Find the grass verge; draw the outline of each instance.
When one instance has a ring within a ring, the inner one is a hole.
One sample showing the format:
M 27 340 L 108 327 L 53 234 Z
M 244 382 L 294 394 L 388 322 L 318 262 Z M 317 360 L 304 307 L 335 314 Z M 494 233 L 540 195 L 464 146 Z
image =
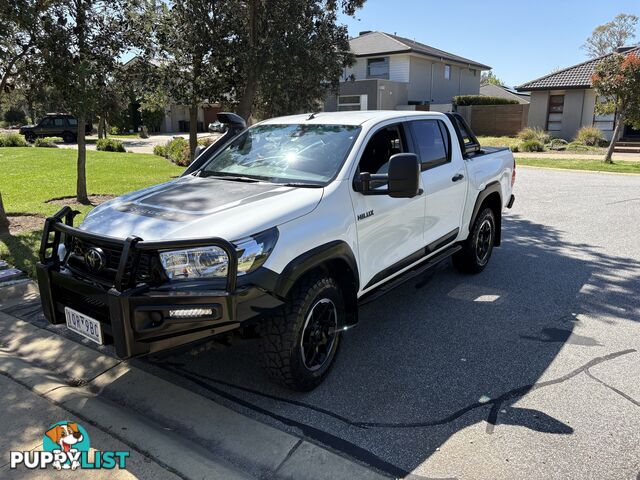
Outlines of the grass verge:
M 515 156 L 517 165 L 551 168 L 568 169 L 600 172 L 621 173 L 636 173 L 640 174 L 640 162 L 631 162 L 617 161 L 612 164 L 606 164 L 600 159 L 596 160 L 586 159 L 558 158 L 540 158 L 520 157 L 516 154 Z

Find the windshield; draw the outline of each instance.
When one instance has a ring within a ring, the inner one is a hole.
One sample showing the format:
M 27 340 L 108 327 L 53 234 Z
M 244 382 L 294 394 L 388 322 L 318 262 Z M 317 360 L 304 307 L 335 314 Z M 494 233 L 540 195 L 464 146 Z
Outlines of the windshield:
M 291 124 L 287 125 L 259 125 L 249 129 L 215 155 L 201 170 L 200 176 L 242 176 L 279 183 L 293 183 L 326 184 L 335 177 L 346 158 L 360 130 L 359 126 Z

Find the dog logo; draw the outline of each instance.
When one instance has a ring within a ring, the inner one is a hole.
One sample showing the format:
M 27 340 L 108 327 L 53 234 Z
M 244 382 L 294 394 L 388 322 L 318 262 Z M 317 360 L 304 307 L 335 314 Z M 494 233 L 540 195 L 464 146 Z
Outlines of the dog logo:
M 54 461 L 53 465 L 57 470 L 66 469 L 76 470 L 81 465 L 80 460 L 81 452 L 88 452 L 90 448 L 90 442 L 89 437 L 85 429 L 77 423 L 71 422 L 58 422 L 50 427 L 45 433 L 43 440 L 43 450 L 56 453 L 60 452 L 64 454 L 67 460 L 63 462 L 59 460 Z
M 86 251 L 84 256 L 85 262 L 90 269 L 95 272 L 99 272 L 105 267 L 106 263 L 106 256 L 100 248 L 94 247 Z

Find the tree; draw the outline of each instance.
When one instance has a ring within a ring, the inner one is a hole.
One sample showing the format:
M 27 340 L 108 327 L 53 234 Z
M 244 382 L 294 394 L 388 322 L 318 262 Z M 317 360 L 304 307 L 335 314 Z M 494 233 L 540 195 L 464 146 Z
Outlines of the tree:
M 47 2 L 38 0 L 11 0 L 0 3 L 0 102 L 9 88 L 9 82 L 18 72 L 22 60 L 33 51 L 34 33 L 38 31 L 39 15 L 45 8 Z M 5 211 L 0 192 L 0 228 L 8 228 L 9 221 Z
M 197 144 L 198 109 L 202 102 L 219 102 L 229 90 L 228 82 L 233 76 L 228 48 L 231 30 L 228 24 L 229 12 L 235 7 L 231 1 L 219 2 L 204 0 L 183 0 L 166 3 L 162 2 L 150 12 L 156 17 L 149 22 L 156 26 L 153 33 L 157 48 L 147 52 L 147 63 L 154 65 L 159 75 L 159 89 L 155 96 L 171 98 L 174 103 L 186 106 L 189 110 L 189 138 L 190 156 L 193 161 Z
M 621 13 L 616 16 L 613 20 L 604 24 L 597 26 L 593 31 L 591 35 L 586 41 L 582 48 L 586 50 L 588 55 L 593 58 L 599 57 L 616 51 L 617 48 L 625 45 L 629 41 L 634 39 L 636 35 L 637 24 L 639 19 L 636 15 Z
M 604 163 L 612 163 L 611 159 L 616 141 L 619 137 L 623 125 L 629 124 L 636 128 L 640 128 L 640 59 L 635 52 L 625 54 L 614 54 L 601 60 L 596 67 L 591 79 L 593 87 L 597 95 L 609 100 L 596 105 L 596 114 L 616 114 L 615 126 L 612 140 L 607 150 Z
M 86 179 L 86 157 L 85 124 L 90 121 L 105 90 L 105 86 L 110 74 L 115 70 L 119 56 L 128 49 L 131 43 L 130 31 L 135 27 L 133 19 L 137 3 L 125 0 L 58 0 L 49 8 L 44 26 L 44 35 L 41 48 L 51 82 L 64 96 L 65 107 L 78 118 L 78 138 L 77 177 L 76 196 L 79 203 L 89 204 Z
M 501 86 L 504 85 L 503 81 L 500 79 L 494 74 L 492 70 L 482 72 L 481 77 L 481 85 L 485 85 L 489 84 Z
M 328 92 L 337 90 L 339 78 L 344 68 L 354 61 L 350 51 L 347 28 L 337 23 L 337 13 L 352 15 L 363 5 L 365 0 L 260 0 L 238 1 L 237 34 L 233 50 L 237 53 L 237 80 L 234 93 L 237 103 L 237 113 L 248 120 L 255 111 L 262 117 L 317 109 Z

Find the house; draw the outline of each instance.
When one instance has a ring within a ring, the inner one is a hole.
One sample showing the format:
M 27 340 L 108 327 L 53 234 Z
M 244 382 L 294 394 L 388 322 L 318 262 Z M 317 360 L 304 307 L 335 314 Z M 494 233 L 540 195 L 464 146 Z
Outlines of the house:
M 188 132 L 190 128 L 190 114 L 188 105 L 183 105 L 172 100 L 170 100 L 164 109 L 164 115 L 161 121 L 158 125 L 154 126 L 146 125 L 154 133 L 169 133 Z M 217 113 L 221 111 L 221 105 L 217 103 L 206 102 L 202 102 L 198 105 L 197 124 L 197 130 L 200 132 L 206 132 L 209 124 L 217 121 Z M 142 124 L 141 116 L 139 111 L 140 105 L 139 101 L 134 101 L 129 105 L 130 115 L 130 124 L 129 128 L 133 131 L 138 131 Z M 135 74 L 138 64 L 144 61 L 140 56 L 134 56 L 122 65 L 125 70 L 129 70 Z M 156 61 L 152 60 L 151 65 L 159 66 Z
M 612 54 L 592 59 L 547 75 L 516 87 L 519 92 L 531 92 L 530 107 L 528 117 L 528 126 L 541 128 L 554 136 L 569 140 L 573 139 L 580 128 L 586 126 L 593 126 L 601 130 L 608 140 L 612 140 L 615 120 L 615 115 L 596 115 L 595 110 L 596 102 L 600 102 L 605 99 L 598 98 L 591 84 L 591 77 L 598 63 Z M 635 130 L 630 126 L 625 126 L 622 136 L 629 138 L 636 137 L 640 138 L 640 131 Z M 631 52 L 640 53 L 640 47 L 620 47 L 617 52 L 625 55 Z
M 459 95 L 479 95 L 481 71 L 491 69 L 487 65 L 405 38 L 378 31 L 365 31 L 350 40 L 350 47 L 356 58 L 355 64 L 344 70 L 339 86 L 339 93 L 326 98 L 324 109 L 328 111 L 363 110 L 428 109 L 450 110 L 453 97 Z
M 520 104 L 530 104 L 530 94 L 526 93 L 521 93 L 509 87 L 502 85 L 486 84 L 480 86 L 479 94 L 483 96 L 504 98 L 504 99 L 516 101 Z

